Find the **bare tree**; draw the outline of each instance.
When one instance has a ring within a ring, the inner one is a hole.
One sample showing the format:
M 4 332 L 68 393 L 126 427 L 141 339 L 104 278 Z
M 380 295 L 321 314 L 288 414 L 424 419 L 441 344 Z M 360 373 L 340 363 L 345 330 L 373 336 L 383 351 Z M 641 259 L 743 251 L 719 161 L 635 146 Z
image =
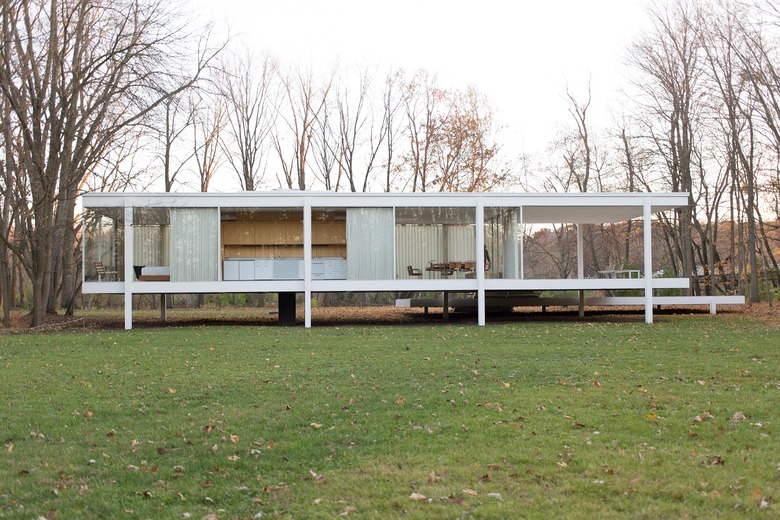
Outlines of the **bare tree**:
M 282 128 L 276 128 L 276 133 L 272 135 L 272 142 L 280 161 L 286 186 L 290 189 L 306 190 L 308 186 L 307 173 L 307 162 L 313 140 L 314 128 L 318 117 L 326 104 L 334 77 L 332 74 L 323 84 L 318 84 L 311 69 L 305 70 L 299 67 L 281 76 L 283 95 L 287 102 L 285 109 L 281 110 Z
M 278 112 L 279 94 L 277 87 L 277 65 L 274 59 L 267 54 L 257 57 L 247 49 L 241 57 L 223 61 L 219 82 L 220 91 L 226 101 L 228 118 L 227 133 L 229 140 L 224 145 L 226 155 L 238 178 L 242 189 L 248 191 L 255 191 L 263 180 L 270 137 L 272 133 Z
M 326 190 L 339 191 L 343 174 L 343 170 L 337 156 L 338 152 L 338 132 L 334 128 L 333 115 L 334 109 L 333 104 L 329 100 L 323 107 L 314 125 L 312 145 L 314 152 L 314 168 L 313 173 L 316 179 L 323 184 Z
M 194 115 L 191 104 L 186 103 L 185 91 L 167 99 L 161 105 L 163 127 L 157 130 L 158 139 L 162 147 L 159 156 L 163 169 L 164 190 L 168 193 L 172 191 L 180 173 L 184 170 L 185 166 L 192 157 L 192 153 L 181 154 L 182 146 L 177 151 L 177 145 L 186 132 L 194 123 Z
M 71 244 L 75 243 L 74 215 L 77 190 L 87 173 L 100 167 L 107 149 L 125 132 L 141 123 L 146 115 L 172 96 L 190 87 L 215 53 L 200 46 L 193 74 L 178 70 L 172 63 L 186 63 L 182 46 L 184 21 L 179 21 L 159 3 L 150 4 L 136 0 L 117 0 L 113 2 L 78 0 L 52 0 L 46 3 L 33 0 L 10 0 L 3 3 L 0 32 L 4 43 L 0 48 L 0 87 L 4 101 L 10 106 L 13 126 L 18 132 L 18 141 L 14 140 L 13 154 L 18 158 L 13 174 L 18 180 L 14 206 L 19 216 L 14 228 L 15 241 L 6 243 L 20 260 L 32 282 L 33 305 L 32 325 L 40 325 L 58 278 L 56 271 L 65 279 L 75 277 L 75 260 Z
M 632 62 L 641 74 L 638 86 L 644 95 L 644 108 L 649 116 L 646 122 L 651 137 L 665 163 L 668 184 L 673 191 L 693 193 L 695 136 L 701 90 L 701 36 L 696 22 L 695 9 L 688 0 L 677 0 L 668 7 L 654 5 L 649 12 L 654 27 L 639 40 L 632 50 Z M 689 206 L 679 210 L 675 234 L 676 248 L 679 253 L 683 275 L 692 279 L 695 274 L 691 233 L 694 210 L 694 200 L 692 194 Z M 661 131 L 655 127 L 662 124 Z
M 224 100 L 221 96 L 214 96 L 204 99 L 205 92 L 201 92 L 195 102 L 196 108 L 190 109 L 194 113 L 193 134 L 193 153 L 197 166 L 197 170 L 199 185 L 197 189 L 201 192 L 207 192 L 212 178 L 224 160 L 220 140 L 221 134 L 226 125 L 227 111 Z
M 393 172 L 396 170 L 394 162 L 396 147 L 396 140 L 400 132 L 397 114 L 398 115 L 402 102 L 402 98 L 399 94 L 400 86 L 399 84 L 402 80 L 402 72 L 390 72 L 385 79 L 385 85 L 383 93 L 383 110 L 382 123 L 385 129 L 385 162 L 384 167 L 385 173 L 384 190 L 390 193 L 393 182 Z
M 345 87 L 340 88 L 337 97 L 337 106 L 339 119 L 338 132 L 338 157 L 341 171 L 343 170 L 351 192 L 367 192 L 378 155 L 387 134 L 388 126 L 383 119 L 378 119 L 369 98 L 372 76 L 364 69 L 359 71 L 358 88 L 354 93 Z
M 427 72 L 419 69 L 409 81 L 404 83 L 403 106 L 406 117 L 405 133 L 409 141 L 409 149 L 402 159 L 402 165 L 410 171 L 411 178 L 405 184 L 410 185 L 412 193 L 419 191 L 426 192 L 435 175 L 430 175 L 435 163 L 435 149 L 442 120 L 446 120 L 446 114 L 445 91 L 437 86 L 436 79 Z

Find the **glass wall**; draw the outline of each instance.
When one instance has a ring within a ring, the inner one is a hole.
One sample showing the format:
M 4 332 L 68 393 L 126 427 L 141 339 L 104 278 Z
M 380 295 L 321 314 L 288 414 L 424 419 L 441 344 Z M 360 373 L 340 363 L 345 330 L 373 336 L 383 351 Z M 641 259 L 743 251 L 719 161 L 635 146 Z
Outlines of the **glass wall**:
M 175 281 L 179 282 L 202 281 L 214 281 L 218 280 L 219 258 L 218 236 L 219 217 L 217 208 L 139 208 L 134 208 L 133 219 L 133 267 L 136 280 L 143 281 Z
M 296 208 L 276 208 L 272 209 L 258 208 L 222 209 L 220 217 L 222 237 L 223 280 L 234 280 L 303 279 L 303 210 Z
M 96 208 L 85 211 L 83 240 L 84 244 L 84 263 L 83 269 L 85 281 L 124 281 L 124 221 L 122 208 Z
M 521 213 L 519 208 L 505 207 L 491 207 L 485 208 L 484 219 L 485 261 L 486 278 L 497 278 L 518 279 L 523 277 L 522 270 L 522 231 Z
M 311 275 L 313 280 L 320 280 L 347 279 L 347 273 L 348 241 L 347 237 L 348 229 L 347 223 L 350 210 L 342 208 L 312 208 L 312 258 Z
M 135 280 L 139 280 L 145 272 L 145 279 L 155 273 L 154 276 L 170 276 L 170 213 L 168 208 L 134 208 L 133 215 L 133 264 Z
M 395 209 L 396 278 L 400 279 L 465 278 L 472 278 L 476 276 L 476 228 L 474 208 L 444 207 L 403 207 Z

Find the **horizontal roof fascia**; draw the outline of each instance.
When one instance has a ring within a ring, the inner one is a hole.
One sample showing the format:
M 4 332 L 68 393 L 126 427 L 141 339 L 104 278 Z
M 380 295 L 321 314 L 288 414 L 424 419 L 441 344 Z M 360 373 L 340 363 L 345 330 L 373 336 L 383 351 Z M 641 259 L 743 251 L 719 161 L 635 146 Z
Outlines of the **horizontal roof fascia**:
M 83 196 L 84 208 L 115 207 L 163 207 L 167 208 L 188 207 L 259 208 L 301 208 L 307 205 L 314 208 L 388 207 L 475 207 L 481 204 L 486 207 L 523 207 L 523 221 L 529 223 L 569 222 L 574 223 L 599 223 L 618 222 L 642 216 L 645 202 L 649 203 L 653 213 L 684 207 L 688 204 L 689 197 L 687 193 L 447 193 L 349 193 L 285 191 L 221 193 L 90 193 Z

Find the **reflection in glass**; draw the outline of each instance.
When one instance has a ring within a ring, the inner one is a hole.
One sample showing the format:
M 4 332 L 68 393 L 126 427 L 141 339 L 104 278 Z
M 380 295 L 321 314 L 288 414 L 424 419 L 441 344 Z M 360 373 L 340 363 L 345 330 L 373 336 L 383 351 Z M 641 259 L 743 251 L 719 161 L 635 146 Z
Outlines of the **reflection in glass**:
M 84 281 L 120 281 L 124 279 L 124 222 L 121 208 L 100 208 L 87 211 L 84 218 Z
M 522 278 L 521 266 L 522 262 L 522 234 L 520 214 L 519 208 L 508 208 L 497 207 L 493 208 L 485 208 L 484 224 L 485 242 L 486 278 L 500 278 L 515 279 Z

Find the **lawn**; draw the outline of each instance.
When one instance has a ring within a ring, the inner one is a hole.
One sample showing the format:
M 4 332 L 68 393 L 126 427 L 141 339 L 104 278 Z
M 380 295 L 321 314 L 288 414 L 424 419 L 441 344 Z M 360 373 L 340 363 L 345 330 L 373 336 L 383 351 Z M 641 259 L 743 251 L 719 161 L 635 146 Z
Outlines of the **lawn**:
M 205 326 L 0 335 L 0 427 L 4 445 L 0 457 L 0 518 L 196 518 L 323 517 L 498 518 L 503 517 L 632 518 L 779 518 L 780 460 L 777 417 L 780 400 L 780 330 L 776 324 L 735 315 L 658 316 L 653 326 L 631 320 L 527 321 L 477 327 L 471 324 L 337 325 L 307 329 L 269 326 Z

